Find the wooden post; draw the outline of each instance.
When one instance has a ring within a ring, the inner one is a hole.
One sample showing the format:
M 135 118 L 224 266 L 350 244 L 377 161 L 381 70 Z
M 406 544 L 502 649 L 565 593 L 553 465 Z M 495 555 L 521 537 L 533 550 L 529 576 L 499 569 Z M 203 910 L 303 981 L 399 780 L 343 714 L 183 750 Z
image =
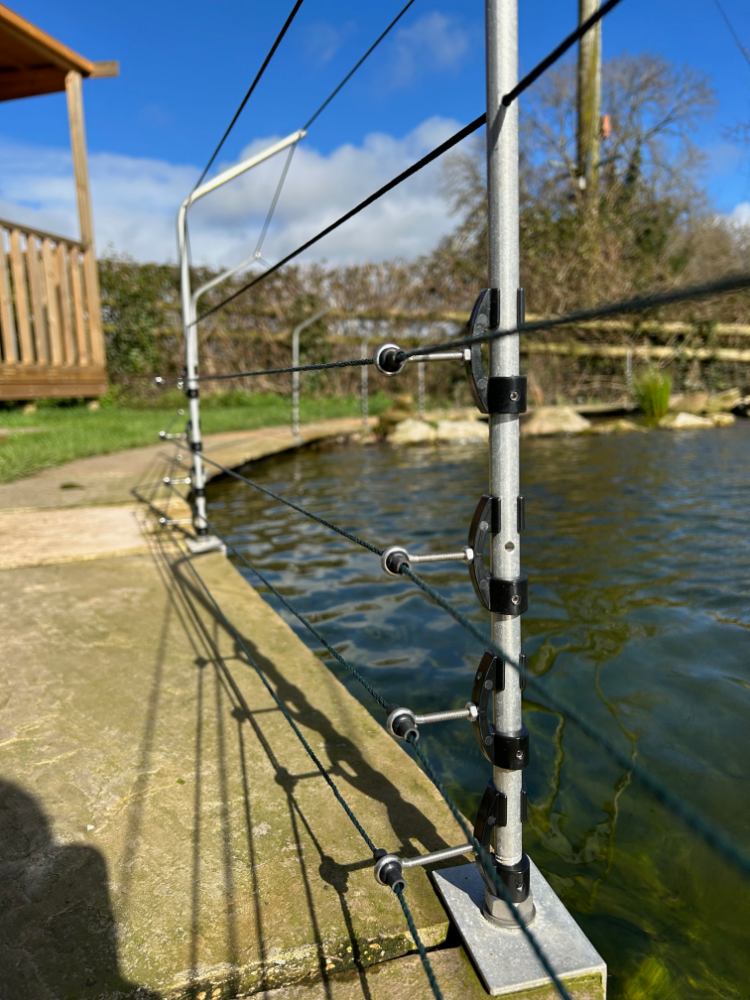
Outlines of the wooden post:
M 584 204 L 593 207 L 597 200 L 600 150 L 601 61 L 601 22 L 599 22 L 580 40 L 578 53 L 577 136 L 577 161 L 578 179 L 582 189 Z M 599 0 L 579 0 L 579 23 L 583 22 L 596 13 L 600 5 Z
M 65 77 L 70 132 L 83 258 L 85 293 L 89 321 L 91 360 L 96 366 L 105 366 L 105 354 L 101 323 L 101 312 L 99 286 L 94 244 L 94 237 L 88 171 L 82 96 L 82 79 L 80 73 L 71 70 Z

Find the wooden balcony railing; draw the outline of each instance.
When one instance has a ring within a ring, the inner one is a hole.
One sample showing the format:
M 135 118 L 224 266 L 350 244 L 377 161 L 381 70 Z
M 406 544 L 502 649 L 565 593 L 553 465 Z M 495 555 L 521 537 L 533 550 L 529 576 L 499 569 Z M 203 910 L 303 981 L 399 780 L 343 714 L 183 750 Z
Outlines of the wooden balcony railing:
M 0 399 L 30 399 L 48 396 L 98 396 L 106 390 L 105 355 L 94 250 L 68 238 L 0 220 Z

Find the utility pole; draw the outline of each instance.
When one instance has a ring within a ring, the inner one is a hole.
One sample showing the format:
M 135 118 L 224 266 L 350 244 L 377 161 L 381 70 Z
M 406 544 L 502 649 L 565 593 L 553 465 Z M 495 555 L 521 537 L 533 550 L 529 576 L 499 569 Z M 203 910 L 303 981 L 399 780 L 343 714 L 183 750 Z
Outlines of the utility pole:
M 601 66 L 601 20 L 579 41 L 577 77 L 577 164 L 578 182 L 582 192 L 584 205 L 590 208 L 595 205 L 598 191 L 600 148 Z M 579 0 L 579 23 L 583 23 L 598 11 L 601 0 Z

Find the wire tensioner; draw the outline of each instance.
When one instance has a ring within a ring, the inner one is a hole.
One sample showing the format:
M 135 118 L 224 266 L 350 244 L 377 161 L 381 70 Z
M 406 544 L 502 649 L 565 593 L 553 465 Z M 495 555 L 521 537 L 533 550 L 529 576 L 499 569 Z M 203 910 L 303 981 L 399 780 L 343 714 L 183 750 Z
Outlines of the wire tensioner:
M 384 375 L 391 376 L 401 373 L 409 361 L 425 362 L 458 360 L 466 363 L 470 361 L 471 355 L 470 349 L 465 348 L 455 351 L 448 351 L 427 353 L 411 356 L 397 345 L 391 343 L 387 343 L 378 348 L 373 359 L 375 367 Z
M 470 563 L 474 560 L 474 551 L 469 545 L 459 551 L 424 555 L 412 555 L 404 547 L 396 545 L 385 549 L 381 557 L 381 566 L 386 573 L 393 576 L 399 576 L 403 567 L 408 567 L 413 564 L 420 564 L 447 561 L 460 561 Z
M 463 709 L 449 710 L 423 714 L 415 714 L 411 709 L 403 707 L 394 708 L 390 713 L 386 721 L 386 728 L 391 735 L 398 739 L 415 742 L 419 739 L 419 725 L 466 719 L 471 722 L 477 722 L 479 715 L 478 707 L 472 702 L 468 702 Z

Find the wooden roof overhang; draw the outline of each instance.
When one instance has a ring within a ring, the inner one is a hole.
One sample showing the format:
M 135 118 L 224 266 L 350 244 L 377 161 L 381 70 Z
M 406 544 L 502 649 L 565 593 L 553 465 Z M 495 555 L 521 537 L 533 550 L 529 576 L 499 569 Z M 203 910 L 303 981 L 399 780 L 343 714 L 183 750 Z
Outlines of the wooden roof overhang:
M 118 62 L 94 62 L 83 57 L 18 15 L 4 5 L 0 3 L 0 101 L 64 91 L 66 75 L 72 71 L 84 77 L 109 77 L 118 75 L 119 67 Z

